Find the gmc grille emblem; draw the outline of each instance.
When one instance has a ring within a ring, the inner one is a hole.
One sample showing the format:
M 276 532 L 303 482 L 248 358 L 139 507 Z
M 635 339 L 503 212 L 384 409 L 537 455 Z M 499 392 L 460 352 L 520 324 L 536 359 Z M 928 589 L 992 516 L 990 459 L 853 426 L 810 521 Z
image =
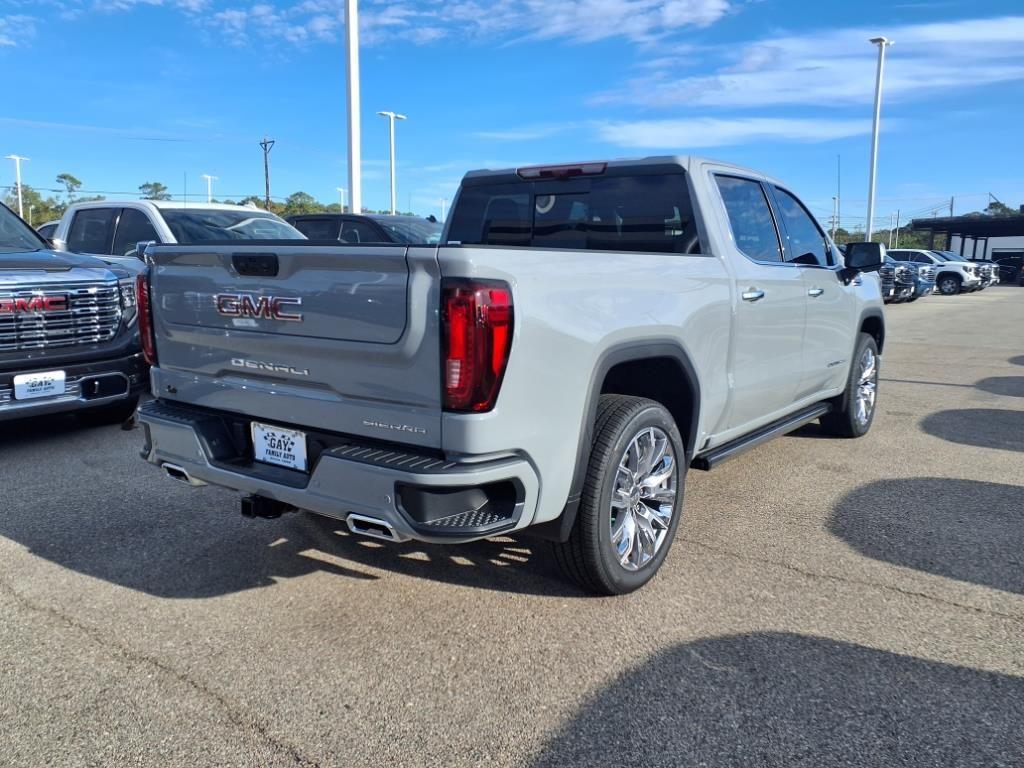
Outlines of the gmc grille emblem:
M 35 296 L 27 298 L 0 298 L 0 314 L 12 314 L 46 312 L 66 311 L 68 307 L 68 298 L 65 294 L 55 296 Z
M 297 322 L 302 322 L 304 316 L 299 312 L 289 312 L 286 308 L 302 306 L 302 299 L 295 297 L 257 296 L 250 294 L 218 294 L 214 296 L 217 313 L 225 317 L 270 319 Z

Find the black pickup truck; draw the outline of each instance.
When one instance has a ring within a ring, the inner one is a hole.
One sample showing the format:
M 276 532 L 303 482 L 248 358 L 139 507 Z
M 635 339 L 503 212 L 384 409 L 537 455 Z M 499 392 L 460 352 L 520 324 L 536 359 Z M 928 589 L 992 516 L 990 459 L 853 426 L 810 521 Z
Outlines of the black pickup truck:
M 135 292 L 136 272 L 87 256 L 58 252 L 6 206 L 0 205 L 0 423 L 41 414 L 73 411 L 87 423 L 112 423 L 130 418 L 148 378 L 148 370 L 140 351 Z

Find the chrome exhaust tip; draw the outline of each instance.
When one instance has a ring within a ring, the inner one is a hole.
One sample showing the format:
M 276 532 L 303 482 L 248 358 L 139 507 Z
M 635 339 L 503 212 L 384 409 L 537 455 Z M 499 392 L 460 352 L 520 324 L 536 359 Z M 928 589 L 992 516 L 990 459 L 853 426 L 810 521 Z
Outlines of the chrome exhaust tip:
M 161 466 L 167 476 L 174 480 L 185 483 L 193 487 L 202 487 L 208 485 L 203 481 L 191 477 L 185 469 L 177 465 L 165 462 Z
M 352 533 L 373 538 L 394 542 L 400 542 L 404 540 L 398 533 L 391 524 L 383 520 L 352 513 L 347 517 L 345 522 Z

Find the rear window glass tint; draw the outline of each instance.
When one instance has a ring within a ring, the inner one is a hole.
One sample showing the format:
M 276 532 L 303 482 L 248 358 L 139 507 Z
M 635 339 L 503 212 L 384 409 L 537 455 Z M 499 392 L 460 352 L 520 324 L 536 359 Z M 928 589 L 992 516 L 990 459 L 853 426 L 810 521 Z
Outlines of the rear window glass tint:
M 699 253 L 699 242 L 685 176 L 681 174 L 600 177 L 587 180 L 576 179 L 566 183 L 563 190 L 557 182 L 519 182 L 464 187 L 461 191 L 448 234 L 448 242 L 505 246 L 625 251 Z

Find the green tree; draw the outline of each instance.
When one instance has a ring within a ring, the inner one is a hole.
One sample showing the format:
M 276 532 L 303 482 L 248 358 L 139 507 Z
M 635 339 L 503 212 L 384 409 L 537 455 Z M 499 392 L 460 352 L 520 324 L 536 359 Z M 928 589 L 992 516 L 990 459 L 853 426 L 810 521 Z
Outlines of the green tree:
M 326 208 L 311 195 L 302 191 L 298 191 L 287 197 L 280 215 L 287 216 L 325 212 Z
M 40 193 L 29 185 L 22 184 L 22 200 L 25 220 L 36 226 L 57 219 L 62 215 L 64 206 L 52 196 L 44 199 Z M 18 209 L 18 199 L 16 187 L 12 187 L 4 199 L 4 203 L 16 213 Z
M 75 195 L 82 184 L 80 180 L 72 174 L 65 172 L 56 176 L 56 182 L 64 186 L 66 191 L 66 198 L 68 205 L 74 199 Z
M 166 186 L 159 182 L 147 182 L 139 186 L 139 189 L 142 194 L 143 199 L 154 200 L 170 200 L 171 197 Z
M 987 215 L 995 217 L 1006 217 L 1019 215 L 1019 212 L 997 200 L 994 200 L 989 203 L 984 212 Z

